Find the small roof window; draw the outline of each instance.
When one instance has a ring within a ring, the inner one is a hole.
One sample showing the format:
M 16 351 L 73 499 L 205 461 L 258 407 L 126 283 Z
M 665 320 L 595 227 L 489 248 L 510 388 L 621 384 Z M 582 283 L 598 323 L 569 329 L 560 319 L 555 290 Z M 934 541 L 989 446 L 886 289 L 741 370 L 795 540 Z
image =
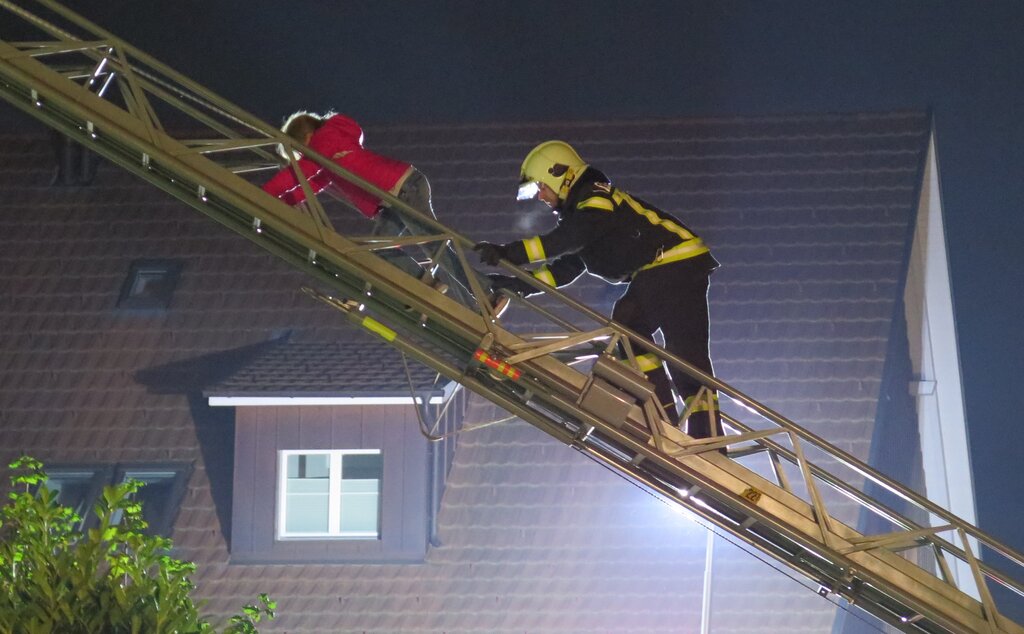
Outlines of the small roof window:
M 133 262 L 121 290 L 117 305 L 121 309 L 165 310 L 169 308 L 183 265 L 177 260 L 140 259 Z

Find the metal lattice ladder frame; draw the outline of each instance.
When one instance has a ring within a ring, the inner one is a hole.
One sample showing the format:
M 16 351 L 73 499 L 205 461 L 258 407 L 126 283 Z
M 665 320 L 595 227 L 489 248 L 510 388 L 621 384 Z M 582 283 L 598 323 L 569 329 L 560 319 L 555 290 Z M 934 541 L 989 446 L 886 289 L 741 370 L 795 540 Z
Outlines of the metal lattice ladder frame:
M 561 304 L 558 314 L 530 302 L 516 302 L 551 322 L 553 333 L 511 333 L 495 319 L 489 302 L 465 305 L 433 290 L 373 253 L 382 249 L 428 244 L 435 254 L 451 247 L 465 270 L 471 242 L 290 139 L 275 129 L 54 2 L 0 0 L 0 95 L 11 104 L 172 195 L 305 272 L 326 289 L 308 291 L 398 349 L 706 521 L 818 584 L 822 594 L 835 593 L 905 632 L 1024 633 L 1024 629 L 999 612 L 989 584 L 1003 587 L 1018 608 L 1024 592 L 1021 580 L 1024 557 L 974 527 L 720 381 L 706 375 L 647 340 L 548 287 L 547 295 Z M 242 177 L 252 171 L 279 168 L 278 146 L 292 157 L 296 150 L 337 176 L 382 198 L 398 213 L 436 230 L 436 235 L 393 239 L 350 237 L 337 234 L 305 178 L 295 170 L 307 198 L 303 214 L 271 197 Z M 675 372 L 687 372 L 734 403 L 734 411 L 722 412 L 728 435 L 695 441 L 670 425 L 634 359 L 636 353 L 654 353 Z M 830 495 L 891 526 L 891 531 L 864 536 L 831 514 Z M 201 131 L 204 136 L 173 134 L 163 125 L 166 114 Z M 3 32 L 14 25 L 39 33 L 39 40 L 13 42 Z M 761 456 L 766 460 L 764 476 L 735 460 Z M 872 486 L 911 511 L 899 512 L 867 491 Z M 585 372 L 575 368 L 574 359 L 597 355 L 597 361 Z M 470 289 L 477 299 L 486 296 L 477 278 L 469 276 Z M 970 579 L 957 579 L 951 561 L 971 572 Z M 512 266 L 508 272 L 536 286 L 539 282 Z M 610 352 L 620 346 L 626 353 L 625 363 L 611 358 Z M 981 551 L 1000 562 L 999 568 L 978 560 Z M 904 557 L 913 551 L 927 551 L 931 557 Z

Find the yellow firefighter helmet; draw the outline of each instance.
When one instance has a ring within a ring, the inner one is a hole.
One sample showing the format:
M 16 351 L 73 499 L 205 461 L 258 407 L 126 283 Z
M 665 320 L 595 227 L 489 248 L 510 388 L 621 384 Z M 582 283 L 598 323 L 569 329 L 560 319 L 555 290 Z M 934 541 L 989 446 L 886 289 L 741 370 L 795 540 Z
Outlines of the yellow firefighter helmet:
M 567 143 L 557 140 L 551 140 L 540 144 L 530 151 L 524 160 L 521 168 L 519 189 L 517 199 L 522 200 L 533 198 L 536 194 L 540 183 L 545 184 L 558 194 L 560 199 L 564 199 L 575 178 L 582 172 L 586 165 L 574 149 Z

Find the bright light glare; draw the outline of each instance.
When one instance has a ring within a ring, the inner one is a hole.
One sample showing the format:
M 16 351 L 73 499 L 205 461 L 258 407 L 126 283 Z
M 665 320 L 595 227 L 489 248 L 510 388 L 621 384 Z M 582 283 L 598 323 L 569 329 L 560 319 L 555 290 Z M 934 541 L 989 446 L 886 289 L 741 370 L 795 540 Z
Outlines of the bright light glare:
M 598 355 L 594 354 L 592 355 L 580 356 L 571 361 L 568 362 L 568 365 L 572 366 L 572 365 L 584 362 L 584 361 L 593 359 L 598 357 Z
M 687 508 L 678 503 L 670 501 L 666 505 L 672 513 L 681 517 L 695 524 L 700 525 L 697 518 L 697 515 Z
M 517 200 L 527 200 L 535 198 L 539 191 L 539 186 L 537 182 L 528 182 L 520 185 L 518 191 Z
M 339 396 L 331 397 L 327 396 L 307 397 L 273 396 L 210 396 L 207 403 L 212 407 L 223 406 L 302 406 L 321 405 L 340 406 L 357 405 L 405 405 L 414 403 L 414 396 L 345 397 Z M 443 404 L 444 397 L 439 395 L 429 396 L 429 404 Z M 415 397 L 415 403 L 422 403 L 422 397 Z

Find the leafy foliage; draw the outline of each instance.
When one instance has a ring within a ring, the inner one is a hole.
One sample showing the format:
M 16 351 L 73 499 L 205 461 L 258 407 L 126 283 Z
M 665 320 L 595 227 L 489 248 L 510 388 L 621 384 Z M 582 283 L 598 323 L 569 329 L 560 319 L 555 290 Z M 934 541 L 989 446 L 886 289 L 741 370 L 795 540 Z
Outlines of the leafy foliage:
M 119 633 L 215 633 L 213 627 L 201 617 L 191 594 L 195 587 L 190 578 L 196 565 L 170 557 L 171 539 L 143 534 L 142 506 L 132 496 L 141 485 L 137 480 L 106 487 L 94 509 L 98 524 L 84 532 L 79 528 L 81 519 L 70 509 L 59 505 L 56 493 L 47 487 L 47 477 L 39 460 L 23 457 L 10 464 L 12 489 L 7 503 L 0 511 L 0 634 L 39 634 L 57 632 L 70 634 Z M 257 604 L 246 605 L 221 632 L 225 634 L 255 634 L 262 618 L 274 619 L 276 604 L 262 593 Z

